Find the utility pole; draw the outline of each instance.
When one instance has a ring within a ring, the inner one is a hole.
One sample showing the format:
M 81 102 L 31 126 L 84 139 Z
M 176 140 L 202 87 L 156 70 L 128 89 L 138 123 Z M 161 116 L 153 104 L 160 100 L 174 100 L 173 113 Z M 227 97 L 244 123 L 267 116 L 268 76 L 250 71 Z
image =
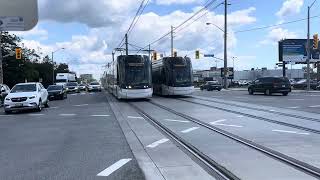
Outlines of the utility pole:
M 149 44 L 148 46 L 149 50 L 148 48 L 149 56 L 149 60 L 151 60 L 151 45 Z
M 51 56 L 52 60 L 52 84 L 54 84 L 55 77 L 54 74 L 55 76 L 54 71 L 54 53 L 53 51 Z
M 3 84 L 3 65 L 2 67 L 3 62 L 2 47 L 2 31 L 0 31 L 0 84 Z
M 308 11 L 307 26 L 307 91 L 310 91 L 310 53 L 311 55 L 310 50 L 310 6 L 308 6 Z
M 125 34 L 125 41 L 126 51 L 126 55 L 130 54 L 128 52 L 128 36 L 129 35 Z
M 174 27 L 172 25 L 171 28 L 171 57 L 175 56 L 174 55 L 174 50 L 173 45 L 174 47 L 173 42 L 174 44 L 173 39 L 173 31 Z
M 228 69 L 227 60 L 227 8 L 228 4 L 227 0 L 225 0 L 224 4 L 225 8 L 224 17 L 225 21 L 224 24 L 224 88 L 227 89 L 227 77 L 228 71 L 227 67 Z

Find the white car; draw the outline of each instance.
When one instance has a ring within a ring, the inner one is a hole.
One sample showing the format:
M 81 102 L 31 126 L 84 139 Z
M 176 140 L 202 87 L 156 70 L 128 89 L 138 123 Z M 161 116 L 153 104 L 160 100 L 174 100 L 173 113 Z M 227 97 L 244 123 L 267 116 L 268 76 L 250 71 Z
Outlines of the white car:
M 101 84 L 97 82 L 93 82 L 88 85 L 88 89 L 89 93 L 91 91 L 101 91 L 102 89 L 101 85 L 99 85 Z
M 12 111 L 27 110 L 35 110 L 40 111 L 42 110 L 42 106 L 48 107 L 49 106 L 48 93 L 41 83 L 21 83 L 15 85 L 10 92 L 6 97 L 4 101 L 4 109 L 6 113 L 11 113 Z

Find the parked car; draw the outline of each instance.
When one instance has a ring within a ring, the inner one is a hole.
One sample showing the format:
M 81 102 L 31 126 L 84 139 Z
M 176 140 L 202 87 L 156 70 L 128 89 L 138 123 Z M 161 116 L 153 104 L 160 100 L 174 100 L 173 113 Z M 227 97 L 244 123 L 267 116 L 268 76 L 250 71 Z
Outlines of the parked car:
M 254 81 L 253 82 L 253 83 L 248 86 L 248 91 L 250 95 L 254 94 L 256 92 L 261 92 L 266 94 L 267 95 L 272 95 L 272 93 L 281 93 L 285 96 L 288 95 L 289 92 L 291 92 L 291 86 L 289 81 L 288 78 L 282 77 L 262 77 L 264 78 L 259 78 Z
M 100 91 L 101 93 L 102 88 L 100 84 L 101 83 L 95 82 L 93 82 L 88 85 L 88 90 L 89 92 L 94 91 Z
M 49 107 L 48 93 L 41 83 L 21 83 L 16 85 L 15 85 L 10 92 L 6 97 L 4 103 L 4 107 L 5 113 L 10 113 L 14 111 L 27 110 L 34 110 L 41 111 L 44 104 L 45 107 Z
M 217 81 L 209 81 L 204 84 L 200 86 L 200 90 L 202 90 L 206 89 L 208 91 L 216 90 L 221 91 L 222 87 L 222 85 Z
M 85 84 L 81 84 L 78 86 L 80 91 L 86 91 L 87 89 L 87 85 Z
M 10 90 L 10 89 L 7 85 L 3 84 L 0 84 L 0 105 L 2 105 L 6 96 L 9 94 Z
M 49 100 L 59 99 L 62 100 L 67 98 L 67 92 L 63 85 L 50 85 L 47 89 L 49 97 Z
M 77 82 L 68 82 L 66 85 L 66 89 L 68 93 L 73 93 L 71 92 L 75 93 L 79 93 L 80 92 L 79 87 Z
M 239 86 L 245 86 L 249 85 L 249 82 L 246 80 L 239 80 Z
M 292 85 L 293 88 L 296 89 L 307 89 L 307 80 L 305 79 L 303 79 L 293 84 Z M 319 87 L 319 83 L 318 82 L 314 80 L 310 80 L 310 88 L 314 90 L 318 89 L 317 88 L 318 85 Z

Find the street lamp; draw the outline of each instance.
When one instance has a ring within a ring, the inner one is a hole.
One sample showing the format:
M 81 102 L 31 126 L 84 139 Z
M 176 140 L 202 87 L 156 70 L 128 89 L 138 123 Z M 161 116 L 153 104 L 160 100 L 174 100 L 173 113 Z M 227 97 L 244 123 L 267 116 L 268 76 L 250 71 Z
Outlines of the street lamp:
M 311 54 L 310 49 L 310 10 L 317 0 L 314 0 L 312 4 L 309 6 L 308 7 L 308 14 L 307 29 L 308 33 L 307 31 L 307 91 L 310 91 L 310 58 Z
M 224 30 L 215 24 L 210 22 L 207 22 L 206 25 L 213 25 L 214 26 L 224 33 Z
M 52 75 L 53 73 L 52 78 L 52 84 L 54 84 L 55 77 L 54 74 L 55 76 L 54 69 L 54 53 L 55 53 L 61 50 L 64 50 L 66 48 L 62 47 L 64 48 L 60 48 L 54 51 L 53 51 L 51 55 L 52 55 L 52 73 L 53 71 Z
M 238 58 L 234 56 L 230 58 L 234 59 L 233 60 L 233 68 L 235 72 L 235 62 L 234 64 L 235 59 L 236 59 Z

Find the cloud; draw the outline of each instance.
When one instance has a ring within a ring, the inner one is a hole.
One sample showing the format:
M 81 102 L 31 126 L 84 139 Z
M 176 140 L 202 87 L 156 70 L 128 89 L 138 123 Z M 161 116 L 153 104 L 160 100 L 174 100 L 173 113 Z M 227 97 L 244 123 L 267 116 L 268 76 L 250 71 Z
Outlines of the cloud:
M 195 2 L 199 3 L 199 0 L 156 0 L 156 4 L 162 5 L 166 5 L 179 4 L 188 4 L 195 3 Z
M 41 0 L 39 2 L 40 16 L 40 20 L 51 20 L 64 23 L 77 22 L 84 24 L 90 27 L 100 27 L 113 26 L 114 24 L 118 24 L 125 20 L 130 15 L 137 9 L 140 3 L 140 0 L 96 0 L 92 1 L 84 0 Z
M 38 26 L 36 26 L 36 27 L 29 31 L 18 31 L 13 34 L 15 34 L 21 37 L 28 39 L 33 39 L 46 40 L 48 39 L 48 35 L 49 35 L 47 30 L 43 29 Z
M 304 0 L 286 0 L 283 4 L 281 8 L 276 14 L 278 17 L 282 18 L 300 13 L 301 9 L 303 6 Z
M 293 39 L 298 37 L 298 35 L 294 32 L 290 32 L 289 30 L 281 28 L 274 28 L 276 29 L 271 29 L 271 30 L 268 34 L 265 40 L 261 41 L 260 44 L 276 44 L 279 40 L 284 39 Z

